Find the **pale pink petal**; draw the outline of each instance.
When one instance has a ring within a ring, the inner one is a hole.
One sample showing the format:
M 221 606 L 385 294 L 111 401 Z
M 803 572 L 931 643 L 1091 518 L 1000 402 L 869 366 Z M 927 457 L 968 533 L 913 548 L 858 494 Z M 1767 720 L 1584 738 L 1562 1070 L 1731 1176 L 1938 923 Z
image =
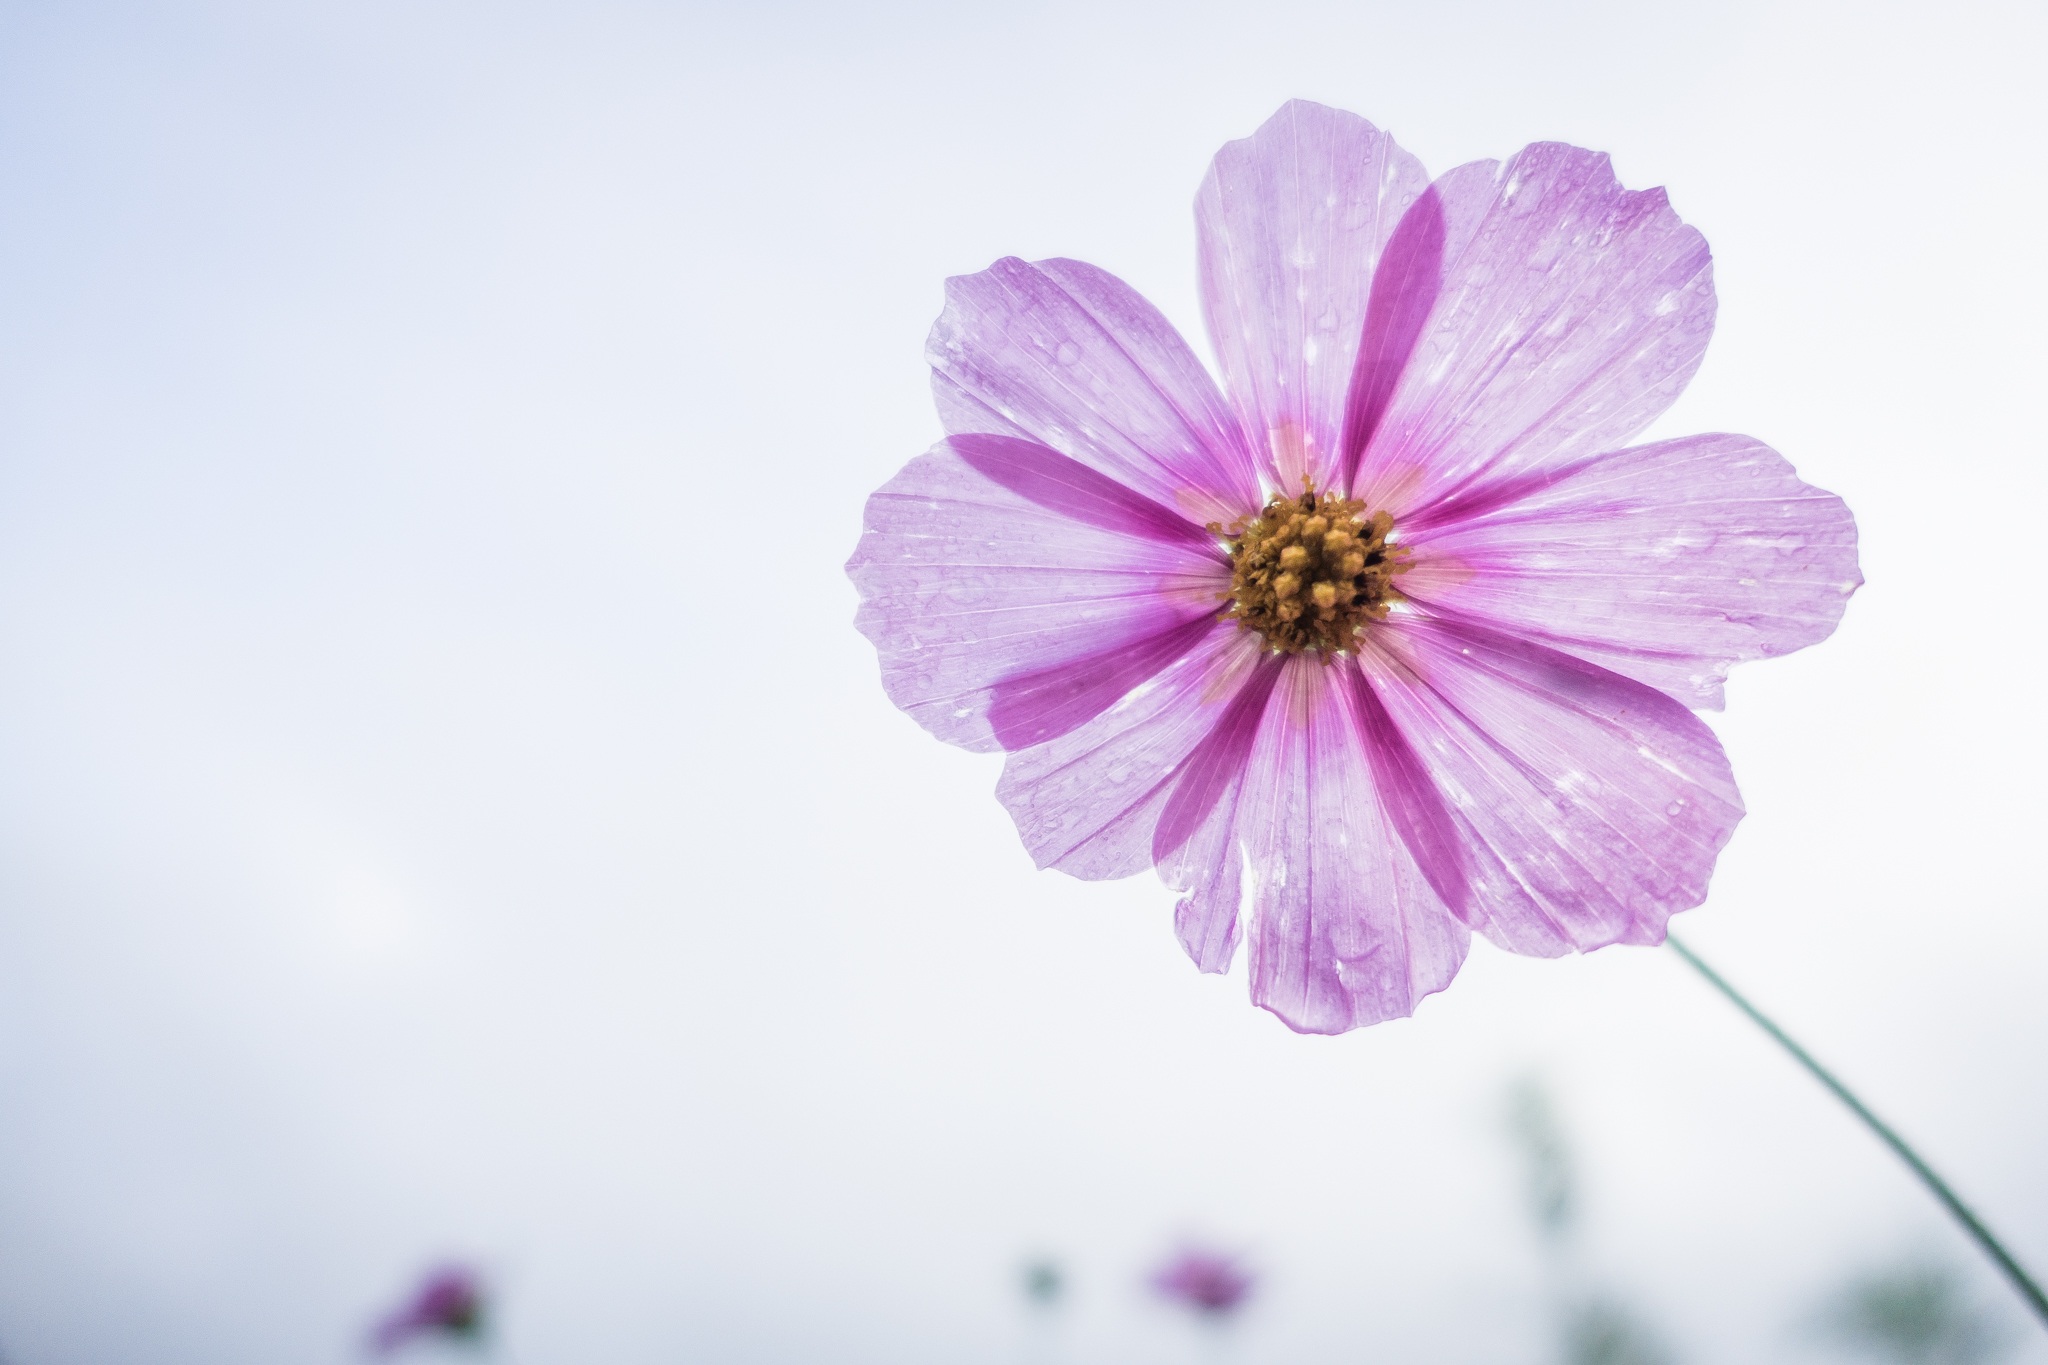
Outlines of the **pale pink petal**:
M 1175 770 L 1173 787 L 1153 838 L 1154 861 L 1163 862 L 1187 843 L 1223 802 L 1247 764 L 1264 720 L 1272 691 L 1284 671 L 1284 659 L 1270 654 L 1262 656 L 1254 673 L 1221 714 L 1208 735 Z
M 1221 557 L 1220 537 L 1120 483 L 1042 445 L 1013 437 L 987 434 L 959 434 L 946 444 L 976 471 L 1037 506 L 1093 526 L 1137 537 L 1192 546 L 1206 557 Z
M 1409 615 L 1390 618 L 1365 636 L 1359 661 L 1375 693 L 1427 772 L 1459 837 L 1447 841 L 1433 825 L 1425 839 L 1403 830 L 1417 856 L 1430 862 L 1429 879 L 1471 926 L 1514 951 L 1548 955 L 1620 942 L 1659 943 L 1668 917 L 1703 900 L 1716 857 L 1743 813 L 1720 743 L 1692 711 L 1659 691 L 1565 654 L 1484 627 Z
M 1240 768 L 1222 800 L 1187 841 L 1156 866 L 1161 880 L 1168 886 L 1184 892 L 1174 907 L 1175 933 L 1194 964 L 1203 972 L 1222 973 L 1230 969 L 1241 938 L 1240 903 L 1243 897 L 1243 849 L 1235 835 L 1234 818 L 1237 788 L 1244 776 Z
M 1255 635 L 1226 628 L 1095 719 L 1050 743 L 1010 755 L 998 791 L 1036 862 L 1090 878 L 1124 877 L 1151 864 L 1183 897 L 1176 909 L 1176 929 L 1192 959 L 1205 971 L 1227 970 L 1245 923 L 1251 927 L 1253 997 L 1299 1031 L 1334 1033 L 1411 1013 L 1421 998 L 1449 984 L 1463 958 L 1470 931 L 1449 911 L 1410 849 L 1419 822 L 1457 830 L 1412 753 L 1405 757 L 1407 778 L 1422 788 L 1389 792 L 1384 773 L 1400 771 L 1404 744 L 1350 660 L 1328 664 L 1264 654 Z M 1390 760 L 1368 747 L 1374 724 Z
M 1236 796 L 1264 722 L 1274 688 L 1285 674 L 1285 662 L 1266 654 L 1204 739 L 1176 769 L 1169 795 L 1153 834 L 1152 855 L 1165 883 L 1188 892 L 1175 907 L 1176 933 L 1200 970 L 1221 973 L 1229 968 L 1239 940 L 1242 854 L 1234 829 Z
M 1769 447 L 1741 435 L 1699 435 L 1612 452 L 1566 468 L 1488 485 L 1489 499 L 1463 498 L 1451 520 L 1403 527 L 1414 567 L 1399 580 L 1403 591 L 1433 612 L 1486 620 L 1649 684 L 1695 706 L 1719 708 L 1725 674 L 1735 662 L 1781 655 L 1817 642 L 1833 631 L 1860 579 L 1855 521 L 1841 499 L 1801 482 L 1790 464 Z
M 1130 876 L 1153 864 L 1155 831 L 1181 766 L 1233 711 L 1233 701 L 1248 682 L 1260 677 L 1258 637 L 1219 622 L 1195 647 L 1099 715 L 1065 735 L 1008 756 L 997 790 L 1035 863 L 1090 880 Z
M 1216 156 L 1197 197 L 1198 265 L 1205 315 L 1224 380 L 1274 489 L 1298 490 L 1305 473 L 1330 486 L 1377 260 L 1403 213 L 1428 184 L 1422 165 L 1371 124 L 1352 114 L 1297 99 L 1284 106 L 1249 139 L 1228 143 Z
M 1343 678 L 1371 768 L 1375 788 L 1385 807 L 1389 823 L 1415 858 L 1420 871 L 1444 904 L 1462 911 L 1473 903 L 1467 858 L 1460 847 L 1466 831 L 1455 818 L 1424 759 L 1394 721 L 1363 667 L 1348 667 Z
M 926 345 L 941 417 L 950 433 L 993 433 L 1025 437 L 1067 455 L 1200 524 L 1235 521 L 1260 505 L 1256 471 L 1239 426 L 1210 376 L 1184 341 L 1154 307 L 1112 275 L 1079 262 L 1054 259 L 1033 264 L 1007 257 L 980 273 L 948 280 L 946 305 Z
M 1213 540 L 1182 519 L 1054 451 L 1005 437 L 955 437 L 912 461 L 869 500 L 863 540 L 846 567 L 863 599 L 855 624 L 877 647 L 890 698 L 938 737 L 970 749 L 989 750 L 1035 742 L 1087 721 L 1206 634 L 1228 589 L 1228 569 Z
M 1469 931 L 1445 907 L 1403 839 L 1365 747 L 1366 726 L 1355 705 L 1355 665 L 1347 659 L 1325 665 L 1299 656 L 1287 662 L 1234 803 L 1234 833 L 1245 863 L 1244 883 L 1251 902 L 1250 969 L 1252 998 L 1299 1032 L 1335 1033 L 1411 1014 L 1422 998 L 1447 986 L 1465 957 Z
M 1505 163 L 1476 162 L 1447 172 L 1415 203 L 1402 236 L 1416 260 L 1401 305 L 1412 312 L 1433 291 L 1429 314 L 1389 396 L 1361 405 L 1350 431 L 1351 492 L 1402 522 L 1446 500 L 1484 495 L 1484 485 L 1534 470 L 1554 468 L 1621 446 L 1667 408 L 1695 371 L 1711 333 L 1715 306 L 1707 244 L 1671 210 L 1662 190 L 1628 192 L 1615 180 L 1607 157 L 1562 144 L 1532 144 Z M 1432 253 L 1442 256 L 1433 287 L 1426 266 Z
M 1360 343 L 1346 399 L 1337 472 L 1331 486 L 1350 488 L 1361 456 L 1384 419 L 1428 327 L 1443 286 L 1447 225 L 1439 194 L 1427 190 L 1405 213 L 1387 242 L 1373 274 Z
M 1161 630 L 1068 662 L 1001 678 L 990 688 L 989 723 L 1002 749 L 1018 751 L 1058 738 L 1096 717 L 1218 630 L 1216 614 L 1206 611 Z

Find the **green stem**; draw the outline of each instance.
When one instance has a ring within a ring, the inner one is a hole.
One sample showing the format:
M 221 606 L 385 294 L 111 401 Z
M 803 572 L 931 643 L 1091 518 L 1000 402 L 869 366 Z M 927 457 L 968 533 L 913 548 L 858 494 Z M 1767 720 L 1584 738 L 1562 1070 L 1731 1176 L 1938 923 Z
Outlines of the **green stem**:
M 1778 1026 L 1674 936 L 1667 936 L 1668 946 L 1766 1032 L 1865 1123 L 1912 1170 L 1986 1254 L 1991 1257 L 2043 1324 L 2048 1326 L 2048 1295 L 1956 1194 L 1896 1132 L 1874 1114 L 1860 1099 Z

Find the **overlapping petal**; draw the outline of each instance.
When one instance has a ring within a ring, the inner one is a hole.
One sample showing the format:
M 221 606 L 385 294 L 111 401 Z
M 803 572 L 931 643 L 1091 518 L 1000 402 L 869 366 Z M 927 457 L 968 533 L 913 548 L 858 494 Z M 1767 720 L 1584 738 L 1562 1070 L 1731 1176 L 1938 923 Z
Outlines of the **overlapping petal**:
M 1446 173 L 1410 208 L 1399 237 L 1418 260 L 1399 304 L 1407 314 L 1429 307 L 1411 351 L 1373 420 L 1353 423 L 1346 458 L 1352 492 L 1405 524 L 1419 517 L 1446 519 L 1461 500 L 1485 500 L 1496 482 L 1567 465 L 1622 445 L 1667 408 L 1696 369 L 1711 333 L 1715 309 L 1710 256 L 1702 236 L 1679 220 L 1661 190 L 1625 191 L 1604 155 L 1545 142 L 1531 145 L 1505 163 L 1475 162 Z
M 1197 196 L 1198 268 L 1207 327 L 1229 392 L 1273 489 L 1298 490 L 1305 472 L 1330 487 L 1375 266 L 1398 221 L 1429 183 L 1420 162 L 1364 118 L 1298 99 L 1284 106 L 1249 139 L 1229 143 L 1217 154 Z
M 1465 954 L 1470 933 L 1443 905 L 1416 863 L 1374 778 L 1350 683 L 1356 667 L 1265 655 L 1253 635 L 1227 630 L 1096 720 L 1053 743 L 1010 755 L 998 791 L 1038 863 L 1088 877 L 1124 876 L 1156 863 L 1164 881 L 1185 893 L 1175 916 L 1182 942 L 1203 971 L 1226 971 L 1248 921 L 1254 998 L 1300 1031 L 1332 1033 L 1409 1014 L 1421 998 L 1449 984 Z
M 847 568 L 863 598 L 856 623 L 880 653 L 885 688 L 893 701 L 941 739 L 972 749 L 989 750 L 1039 742 L 1085 722 L 1192 646 L 1209 628 L 1228 585 L 1228 568 L 1200 528 L 1057 452 L 1013 437 L 954 436 L 911 462 L 869 500 L 864 538 Z
M 1188 760 L 1232 713 L 1240 694 L 1260 676 L 1260 648 L 1257 638 L 1219 622 L 1195 647 L 1095 718 L 1060 737 L 1009 755 L 996 793 L 1016 822 L 1023 841 L 1037 864 L 1091 880 L 1129 876 L 1154 864 L 1156 829 Z
M 1201 524 L 1232 521 L 1260 505 L 1255 470 L 1240 427 L 1206 369 L 1158 310 L 1114 276 L 1081 262 L 1053 259 L 1033 264 L 1007 257 L 981 273 L 948 280 L 946 305 L 926 346 L 941 417 L 950 433 L 990 432 L 1024 437 L 1061 452 Z
M 1282 663 L 1238 778 L 1184 858 L 1161 862 L 1162 876 L 1188 893 L 1183 903 L 1183 941 L 1219 942 L 1219 922 L 1239 911 L 1249 914 L 1249 969 L 1253 999 L 1300 1032 L 1334 1033 L 1410 1014 L 1422 998 L 1448 985 L 1467 953 L 1467 926 L 1449 914 L 1398 830 L 1398 817 L 1374 771 L 1353 684 L 1358 672 L 1348 660 L 1326 665 L 1300 655 Z
M 1736 662 L 1785 654 L 1823 639 L 1834 630 L 1860 580 L 1855 522 L 1840 498 L 1803 483 L 1784 457 L 1748 436 L 1700 435 L 1630 448 L 1529 477 L 1490 484 L 1487 499 L 1466 498 L 1451 521 L 1405 527 L 1413 568 L 1400 579 L 1403 590 L 1431 611 L 1480 619 L 1603 665 L 1696 706 L 1719 708 L 1727 670 Z
M 1622 942 L 1659 943 L 1668 916 L 1703 901 L 1716 856 L 1744 812 L 1725 757 L 1713 732 L 1686 707 L 1655 689 L 1552 649 L 1480 626 L 1411 616 L 1391 619 L 1369 635 L 1360 657 L 1362 673 L 1421 766 L 1442 807 L 1402 833 L 1428 879 L 1465 921 L 1505 948 L 1546 955 Z M 1417 837 L 1417 830 L 1441 830 L 1446 819 L 1458 838 Z

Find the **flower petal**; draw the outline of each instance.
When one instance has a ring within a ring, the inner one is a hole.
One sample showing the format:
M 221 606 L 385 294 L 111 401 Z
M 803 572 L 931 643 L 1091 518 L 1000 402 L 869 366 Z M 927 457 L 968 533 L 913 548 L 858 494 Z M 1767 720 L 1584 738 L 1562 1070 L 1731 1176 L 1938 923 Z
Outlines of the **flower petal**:
M 1355 701 L 1357 670 L 1348 660 L 1324 666 L 1300 657 L 1281 660 L 1268 655 L 1178 771 L 1153 843 L 1162 880 L 1185 893 L 1176 910 L 1176 928 L 1188 953 L 1204 971 L 1226 971 L 1239 936 L 1241 912 L 1250 921 L 1252 998 L 1299 1032 L 1335 1033 L 1411 1013 L 1421 998 L 1448 985 L 1465 956 L 1470 931 L 1447 911 L 1410 852 L 1374 768 Z
M 1252 997 L 1299 1031 L 1333 1033 L 1409 1014 L 1421 998 L 1448 985 L 1464 957 L 1470 934 L 1431 887 L 1382 793 L 1358 709 L 1356 665 L 1272 657 L 1249 632 L 1226 629 L 1100 716 L 1057 741 L 1010 755 L 998 791 L 1038 863 L 1092 879 L 1126 876 L 1155 861 L 1162 880 L 1182 893 L 1175 926 L 1189 954 L 1204 971 L 1227 971 L 1239 938 L 1241 917 L 1252 925 Z M 1447 829 L 1450 818 L 1431 787 L 1422 793 Z
M 1299 99 L 1284 106 L 1249 139 L 1229 143 L 1215 156 L 1196 203 L 1199 274 L 1208 329 L 1228 389 L 1274 489 L 1298 490 L 1305 473 L 1330 484 L 1375 264 L 1404 212 L 1429 183 L 1420 162 L 1363 118 Z
M 1172 513 L 1054 451 L 1012 437 L 955 437 L 912 461 L 868 501 L 865 534 L 846 569 L 864 598 L 855 623 L 879 650 L 885 688 L 893 701 L 941 739 L 978 751 L 1010 747 L 1004 742 L 1034 742 L 1086 721 L 1205 635 L 1229 586 L 1228 568 L 1212 540 Z
M 1436 888 L 1450 896 L 1466 891 L 1452 906 L 1474 929 L 1513 951 L 1546 955 L 1622 942 L 1660 943 L 1668 916 L 1703 901 L 1716 856 L 1743 813 L 1726 759 L 1713 733 L 1682 704 L 1656 690 L 1566 654 L 1473 624 L 1406 616 L 1382 621 L 1364 640 L 1359 658 L 1367 680 L 1429 774 L 1460 837 L 1417 839 L 1413 827 L 1402 830 Z
M 1621 446 L 1667 408 L 1695 371 L 1711 333 L 1715 307 L 1707 243 L 1673 213 L 1662 190 L 1627 192 L 1615 179 L 1606 156 L 1559 144 L 1538 143 L 1502 164 L 1480 161 L 1446 172 L 1408 212 L 1419 224 L 1402 232 L 1426 265 L 1431 240 L 1440 241 L 1441 265 L 1429 316 L 1389 398 L 1370 422 L 1354 422 L 1345 463 L 1356 465 L 1350 491 L 1402 522 L 1449 500 L 1480 495 L 1487 482 L 1569 463 Z
M 1189 891 L 1175 907 L 1176 934 L 1200 971 L 1227 972 L 1238 945 L 1242 855 L 1232 828 L 1236 794 L 1255 746 L 1274 689 L 1285 671 L 1284 661 L 1265 654 L 1208 733 L 1174 772 L 1171 790 L 1152 838 L 1153 858 L 1167 884 Z
M 1448 985 L 1466 956 L 1468 928 L 1447 911 L 1403 839 L 1373 771 L 1351 682 L 1357 670 L 1348 659 L 1324 665 L 1299 656 L 1288 661 L 1246 771 L 1234 812 L 1234 838 L 1242 847 L 1252 908 L 1250 968 L 1252 998 L 1299 1032 L 1335 1033 L 1410 1014 L 1422 998 Z
M 1155 831 L 1180 768 L 1233 709 L 1234 698 L 1259 673 L 1258 637 L 1218 622 L 1213 633 L 1114 705 L 1064 736 L 1009 755 L 996 790 L 1036 863 L 1091 880 L 1127 877 L 1152 865 Z
M 1163 629 L 1078 659 L 998 680 L 990 690 L 989 721 L 1000 745 L 1009 752 L 1024 749 L 1063 736 L 1096 717 L 1192 649 L 1220 625 L 1214 613 L 1204 613 Z
M 951 438 L 947 444 L 978 472 L 1034 504 L 1092 526 L 1164 542 L 1189 545 L 1211 557 L 1221 557 L 1219 538 L 1196 524 L 1086 466 L 1028 440 L 985 434 L 960 434 Z
M 1855 520 L 1840 498 L 1801 482 L 1789 462 L 1761 442 L 1737 435 L 1700 435 L 1617 451 L 1559 471 L 1489 484 L 1490 499 L 1464 498 L 1454 520 L 1409 532 L 1412 569 L 1400 579 L 1402 591 L 1433 612 L 1480 618 L 1644 682 L 1696 706 L 1719 708 L 1727 670 L 1737 661 L 1785 655 L 1831 634 L 1860 581 Z
M 941 417 L 950 433 L 980 432 L 1022 436 L 1046 445 L 1201 524 L 1234 521 L 1260 505 L 1255 470 L 1241 431 L 1210 375 L 1177 332 L 1153 306 L 1115 277 L 1079 261 L 1049 260 L 1032 264 L 1008 257 L 978 274 L 948 280 L 946 305 L 926 345 Z

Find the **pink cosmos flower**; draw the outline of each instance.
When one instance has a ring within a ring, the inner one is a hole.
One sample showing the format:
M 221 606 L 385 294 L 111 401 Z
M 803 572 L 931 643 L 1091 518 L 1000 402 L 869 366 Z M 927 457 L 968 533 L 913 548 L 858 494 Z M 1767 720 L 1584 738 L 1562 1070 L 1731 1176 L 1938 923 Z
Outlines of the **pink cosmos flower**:
M 1656 191 L 1623 190 L 1605 156 L 1549 142 L 1437 177 L 1363 118 L 1298 101 L 1217 156 L 1195 202 L 1201 295 L 1221 388 L 1159 311 L 1110 274 L 1073 260 L 1005 261 L 953 281 L 927 350 L 947 439 L 912 461 L 868 502 L 864 538 L 848 566 L 890 698 L 942 740 L 1008 754 L 998 792 L 1036 862 L 1086 878 L 1125 877 L 1151 864 L 1180 895 L 1175 926 L 1199 968 L 1223 972 L 1248 937 L 1252 998 L 1299 1031 L 1331 1033 L 1403 1015 L 1453 979 L 1475 930 L 1510 951 L 1543 955 L 1662 940 L 1669 915 L 1697 904 L 1743 808 L 1719 743 L 1689 707 L 1717 708 L 1732 663 L 1787 653 L 1828 636 L 1860 581 L 1851 514 L 1756 439 L 1719 433 L 1629 445 L 1677 396 L 1700 362 L 1716 312 L 1708 247 Z
M 1255 1278 L 1232 1257 L 1189 1248 L 1180 1253 L 1153 1276 L 1152 1285 L 1159 1294 L 1215 1318 L 1227 1317 L 1242 1306 L 1255 1285 Z
M 474 1340 L 483 1329 L 485 1301 L 481 1286 L 474 1273 L 460 1266 L 447 1266 L 427 1274 L 408 1301 L 381 1321 L 371 1335 L 371 1349 L 379 1355 L 393 1352 L 417 1338 L 437 1335 Z

